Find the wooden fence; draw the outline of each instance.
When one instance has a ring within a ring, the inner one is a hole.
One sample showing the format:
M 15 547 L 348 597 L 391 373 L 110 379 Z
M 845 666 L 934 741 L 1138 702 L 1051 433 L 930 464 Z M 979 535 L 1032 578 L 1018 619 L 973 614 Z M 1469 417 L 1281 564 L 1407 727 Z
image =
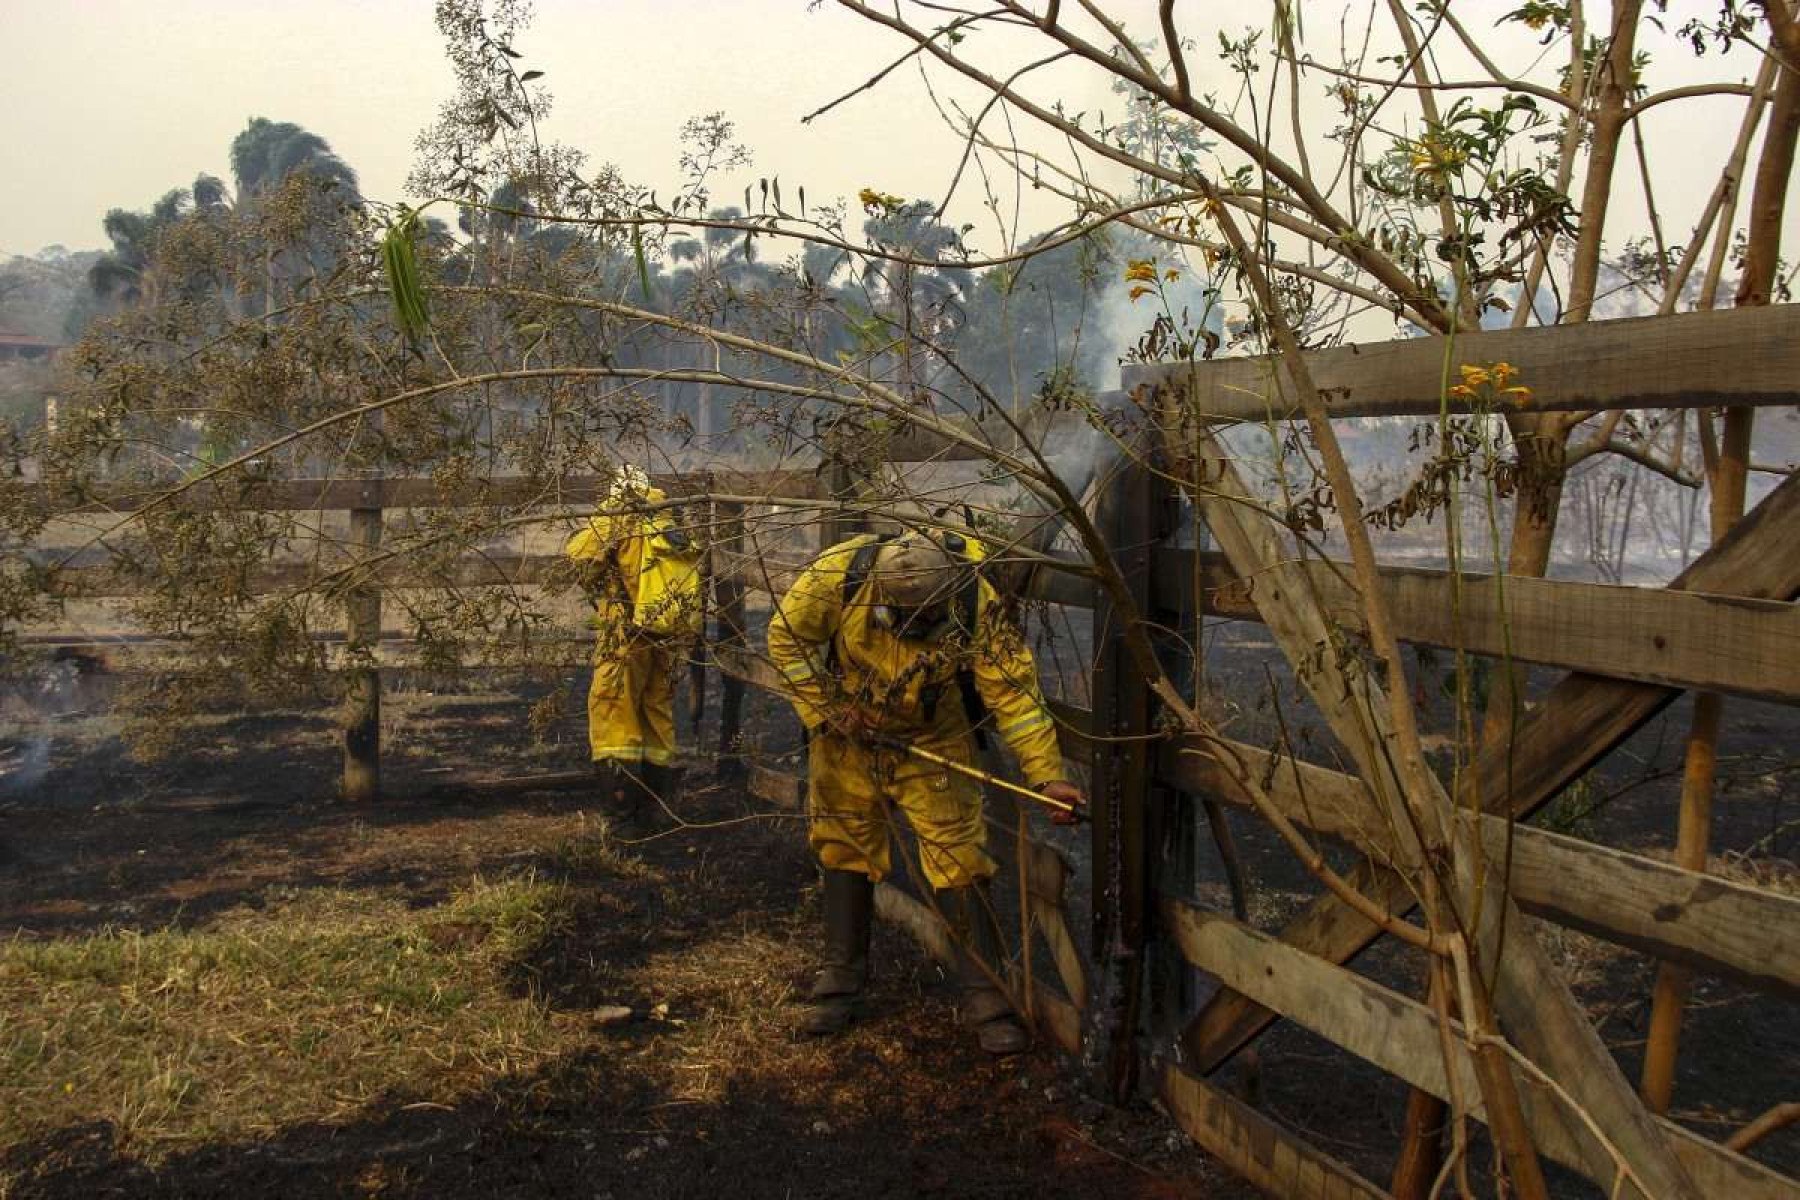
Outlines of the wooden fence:
M 1021 901 L 1054 958 L 1062 987 L 1031 988 L 1031 1015 L 1047 1038 L 1095 1067 L 1097 1083 L 1119 1095 L 1147 1085 L 1189 1134 L 1251 1182 L 1280 1197 L 1388 1196 L 1387 1192 L 1208 1079 L 1280 1019 L 1302 1026 L 1432 1098 L 1462 1097 L 1476 1119 L 1488 1119 L 1474 1057 L 1480 1039 L 1455 1021 L 1446 1040 L 1433 1009 L 1346 967 L 1382 930 L 1328 891 L 1272 934 L 1193 902 L 1192 854 L 1158 850 L 1200 836 L 1193 797 L 1255 811 L 1245 780 L 1257 780 L 1288 823 L 1360 854 L 1349 883 L 1399 917 L 1420 893 L 1419 864 L 1397 859 L 1393 819 L 1377 796 L 1396 793 L 1366 728 L 1378 684 L 1320 651 L 1334 630 L 1361 632 L 1364 612 L 1347 564 L 1297 557 L 1284 530 L 1245 495 L 1228 453 L 1190 426 L 1193 412 L 1248 421 L 1289 416 L 1267 364 L 1235 361 L 1127 373 L 1145 406 L 1167 410 L 1181 441 L 1149 448 L 1160 470 L 1124 470 L 1109 486 L 1100 519 L 1138 610 L 1166 628 L 1190 627 L 1196 612 L 1266 623 L 1360 771 L 1351 775 L 1294 759 L 1287 750 L 1160 733 L 1149 690 L 1117 634 L 1123 616 L 1074 576 L 1039 571 L 1027 586 L 1034 597 L 1094 610 L 1092 707 L 1057 704 L 1067 756 L 1088 768 L 1093 798 L 1088 954 L 1074 954 L 1056 852 L 1032 846 Z M 1800 478 L 1791 477 L 1665 588 L 1639 588 L 1386 567 L 1380 580 L 1401 640 L 1540 664 L 1565 671 L 1506 747 L 1481 755 L 1464 775 L 1453 815 L 1508 871 L 1493 904 L 1783 997 L 1800 1000 L 1800 899 L 1523 824 L 1687 689 L 1796 702 L 1800 693 Z M 1739 1151 L 1794 1106 L 1785 1104 L 1727 1145 L 1647 1111 L 1524 923 L 1513 921 L 1494 985 L 1496 1011 L 1523 1058 L 1513 1069 L 1527 1135 L 1538 1154 L 1588 1176 L 1608 1195 L 1800 1198 L 1800 1185 Z M 1553 409 L 1794 404 L 1800 397 L 1800 309 L 1785 307 L 1563 329 L 1473 335 L 1458 340 L 1453 363 L 1511 362 L 1533 385 L 1538 406 Z M 1336 416 L 1438 413 L 1447 351 L 1439 338 L 1312 355 Z M 1172 950 L 1222 986 L 1196 1011 L 1166 1011 L 1183 992 L 1150 987 L 1147 964 Z M 1173 478 L 1197 495 L 1219 552 L 1176 549 L 1162 520 Z M 884 885 L 881 908 L 940 956 L 949 952 L 944 932 L 920 901 Z M 779 691 L 765 667 L 746 657 L 726 662 L 740 676 Z M 799 782 L 764 772 L 757 781 L 771 797 L 793 798 Z
M 1347 969 L 1382 929 L 1328 891 L 1272 933 L 1196 903 L 1192 872 L 1203 804 L 1277 813 L 1292 826 L 1359 854 L 1347 882 L 1400 918 L 1412 907 L 1423 867 L 1393 837 L 1386 731 L 1369 726 L 1380 686 L 1349 657 L 1317 654 L 1340 631 L 1360 633 L 1365 612 L 1344 564 L 1297 556 L 1283 528 L 1246 499 L 1229 455 L 1191 418 L 1266 420 L 1291 416 L 1269 362 L 1236 361 L 1128 371 L 1126 382 L 1163 437 L 1108 481 L 1098 515 L 1140 618 L 1118 611 L 1075 571 L 1033 570 L 1023 584 L 1031 597 L 1092 612 L 1094 659 L 1087 707 L 1057 703 L 1066 755 L 1086 772 L 1094 799 L 1085 937 L 1068 914 L 1069 862 L 1045 844 L 1022 842 L 1018 904 L 1055 968 L 1056 983 L 1030 979 L 1030 947 L 1014 959 L 1031 1020 L 1115 1095 L 1152 1090 L 1185 1131 L 1260 1189 L 1291 1198 L 1389 1195 L 1208 1078 L 1281 1019 L 1297 1023 L 1432 1098 L 1460 1097 L 1484 1121 L 1477 1034 L 1417 1001 Z M 1565 672 L 1501 750 L 1480 754 L 1442 804 L 1448 823 L 1509 867 L 1490 908 L 1496 920 L 1516 911 L 1792 999 L 1800 998 L 1800 900 L 1522 823 L 1688 689 L 1794 703 L 1800 693 L 1800 479 L 1791 477 L 1667 587 L 1647 589 L 1385 567 L 1380 580 L 1401 640 L 1526 661 Z M 1785 307 L 1491 334 L 1322 351 L 1312 359 L 1336 416 L 1439 413 L 1446 363 L 1512 362 L 1545 409 L 1794 404 L 1800 395 L 1800 308 Z M 1800 1184 L 1646 1110 L 1523 922 L 1513 922 L 1494 980 L 1494 1009 L 1522 1058 L 1512 1068 L 1531 1145 L 1613 1194 L 1794 1200 Z M 1264 622 L 1358 770 L 1350 774 L 1294 759 L 1287 749 L 1166 734 L 1141 671 L 1115 634 L 1131 618 L 1180 629 L 1201 614 Z M 723 745 L 735 744 L 748 686 L 781 690 L 753 647 L 748 594 L 781 591 L 799 563 L 747 562 L 751 497 L 849 501 L 858 485 L 842 469 L 676 478 L 668 486 L 711 495 Z M 457 503 L 576 505 L 593 500 L 598 480 L 568 480 L 552 492 L 523 481 L 488 480 L 470 495 L 445 496 L 429 480 L 297 481 L 211 489 L 198 501 L 220 507 L 350 509 L 360 552 L 379 546 L 384 509 Z M 379 636 L 380 587 L 535 583 L 549 575 L 552 556 L 469 559 L 425 577 L 395 563 L 360 575 L 345 637 L 366 648 Z M 346 732 L 346 792 L 355 797 L 377 787 L 379 677 L 370 666 Z M 884 884 L 878 907 L 940 956 L 950 953 L 947 931 L 918 897 Z M 1218 551 L 1177 548 L 1166 515 L 1176 486 L 1195 496 Z M 1191 989 L 1150 986 L 1148 963 L 1181 959 L 1221 985 L 1195 1008 Z M 802 793 L 796 777 L 754 766 L 753 789 L 788 806 Z M 104 567 L 64 572 L 66 595 L 108 595 Z M 821 522 L 827 544 L 854 528 L 854 515 L 833 510 Z M 260 585 L 305 586 L 298 569 L 271 565 Z M 952 460 L 979 456 L 940 442 L 928 452 Z

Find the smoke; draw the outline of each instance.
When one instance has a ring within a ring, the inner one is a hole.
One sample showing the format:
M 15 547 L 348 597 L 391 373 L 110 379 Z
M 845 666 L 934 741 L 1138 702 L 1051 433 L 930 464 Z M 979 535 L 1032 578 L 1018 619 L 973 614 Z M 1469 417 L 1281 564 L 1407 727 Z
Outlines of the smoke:
M 1092 335 L 1097 336 L 1105 347 L 1107 369 L 1117 371 L 1148 334 L 1159 316 L 1167 316 L 1184 337 L 1204 331 L 1223 343 L 1226 325 L 1226 304 L 1218 288 L 1204 275 L 1190 274 L 1181 262 L 1170 264 L 1157 261 L 1158 271 L 1176 270 L 1179 276 L 1172 281 L 1163 276 L 1156 289 L 1132 299 L 1131 293 L 1141 285 L 1121 279 L 1111 281 L 1102 289 L 1089 323 Z
M 25 735 L 21 740 L 0 740 L 0 797 L 9 798 L 27 795 L 36 790 L 48 772 L 52 747 L 52 738 L 47 733 Z
M 51 661 L 41 669 L 14 681 L 0 697 L 0 799 L 30 796 L 40 788 L 51 768 L 55 743 L 54 724 L 82 709 L 88 689 L 83 675 L 87 660 L 71 657 Z

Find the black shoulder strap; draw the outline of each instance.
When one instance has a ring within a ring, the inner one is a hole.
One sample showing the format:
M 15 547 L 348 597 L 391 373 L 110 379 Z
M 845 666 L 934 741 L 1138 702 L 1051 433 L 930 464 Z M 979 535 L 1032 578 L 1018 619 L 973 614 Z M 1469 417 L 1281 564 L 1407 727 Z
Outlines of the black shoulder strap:
M 983 753 L 990 747 L 986 728 L 989 712 L 980 696 L 972 664 L 966 659 L 957 671 L 955 681 L 978 748 Z M 959 620 L 968 639 L 968 645 L 973 649 L 977 635 L 980 610 L 982 577 L 979 562 L 965 555 L 964 562 L 970 568 L 968 579 L 955 600 Z
M 846 607 L 850 605 L 872 572 L 881 546 L 895 538 L 894 534 L 882 534 L 870 537 L 857 547 L 847 568 L 843 585 L 841 602 Z

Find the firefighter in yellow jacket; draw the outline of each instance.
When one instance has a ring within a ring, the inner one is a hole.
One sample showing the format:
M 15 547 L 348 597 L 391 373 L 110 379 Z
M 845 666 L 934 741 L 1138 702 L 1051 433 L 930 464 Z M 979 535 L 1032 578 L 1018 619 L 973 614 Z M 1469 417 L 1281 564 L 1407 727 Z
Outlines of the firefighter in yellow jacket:
M 661 503 L 666 497 L 637 467 L 623 466 L 602 507 L 567 543 L 564 553 L 578 565 L 582 585 L 596 605 L 592 623 L 596 631 L 592 680 L 587 700 L 590 752 L 605 796 L 618 816 L 635 821 L 674 799 L 675 724 L 673 706 L 673 679 L 679 643 L 646 631 L 637 620 L 640 579 L 656 537 L 670 532 L 645 506 Z
M 992 589 L 974 569 L 983 552 L 977 543 L 954 534 L 913 532 L 896 538 L 859 537 L 826 550 L 806 569 L 778 605 L 768 633 L 769 653 L 809 734 L 809 841 L 824 871 L 825 961 L 814 983 L 806 1030 L 819 1035 L 840 1032 L 854 1019 L 866 977 L 873 885 L 890 873 L 890 812 L 904 813 L 916 836 L 923 873 L 965 951 L 960 972 L 963 1020 L 976 1027 L 981 1048 L 997 1054 L 1018 1052 L 1029 1040 L 1005 994 L 967 952 L 997 963 L 1000 937 L 986 885 L 998 868 L 987 852 L 980 787 L 969 779 L 904 752 L 910 744 L 965 765 L 976 763 L 974 720 L 995 731 L 1013 752 L 1029 785 L 1058 800 L 1079 806 L 1082 794 L 1064 777 L 1053 721 L 1045 706 L 1030 651 Z

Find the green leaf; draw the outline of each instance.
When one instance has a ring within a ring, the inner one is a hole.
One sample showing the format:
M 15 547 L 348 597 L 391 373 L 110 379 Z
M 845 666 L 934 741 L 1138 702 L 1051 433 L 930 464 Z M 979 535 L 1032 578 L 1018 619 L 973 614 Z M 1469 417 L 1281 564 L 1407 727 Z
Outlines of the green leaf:
M 642 238 L 642 227 L 634 224 L 632 232 L 633 251 L 641 290 L 646 303 L 653 303 L 647 261 Z
M 545 73 L 544 71 L 535 69 L 526 71 L 520 76 L 521 82 L 528 82 L 543 77 Z
M 429 312 L 417 261 L 416 238 L 420 225 L 418 211 L 402 207 L 397 218 L 384 235 L 382 246 L 384 267 L 399 326 L 410 341 L 417 341 L 429 328 Z

